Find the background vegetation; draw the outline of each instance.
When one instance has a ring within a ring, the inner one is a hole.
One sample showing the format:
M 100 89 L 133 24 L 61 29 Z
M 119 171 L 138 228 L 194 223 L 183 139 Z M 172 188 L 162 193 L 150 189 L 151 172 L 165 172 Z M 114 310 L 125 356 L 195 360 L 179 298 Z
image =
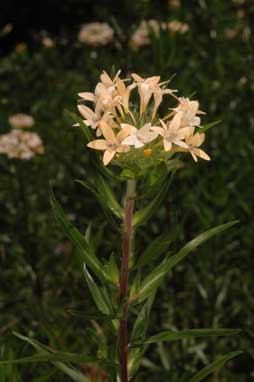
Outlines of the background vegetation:
M 240 225 L 206 245 L 173 272 L 162 289 L 152 316 L 151 334 L 161 329 L 197 327 L 239 327 L 243 329 L 243 335 L 228 339 L 184 341 L 152 348 L 143 368 L 143 377 L 154 381 L 158 380 L 183 381 L 199 368 L 219 355 L 235 349 L 243 349 L 246 353 L 228 364 L 228 368 L 213 376 L 213 382 L 249 382 L 254 376 L 254 365 L 253 207 L 254 179 L 253 175 L 254 129 L 253 109 L 254 73 L 253 63 L 254 19 L 253 1 L 227 0 L 182 0 L 178 7 L 167 1 L 128 1 L 54 0 L 28 6 L 11 1 L 1 4 L 2 43 L 0 69 L 0 134 L 10 131 L 8 119 L 13 113 L 23 112 L 32 115 L 36 121 L 34 130 L 41 136 L 45 146 L 45 154 L 26 161 L 0 156 L 1 185 L 0 192 L 0 255 L 1 277 L 0 304 L 0 353 L 3 358 L 14 358 L 31 354 L 32 350 L 12 335 L 13 330 L 28 334 L 59 350 L 93 352 L 93 347 L 89 343 L 86 322 L 67 313 L 67 307 L 84 308 L 92 303 L 70 244 L 55 224 L 49 203 L 49 182 L 53 185 L 57 198 L 81 231 L 90 220 L 103 254 L 115 250 L 116 232 L 105 224 L 102 212 L 89 192 L 80 186 L 75 180 L 89 177 L 93 169 L 86 166 L 87 152 L 82 141 L 82 135 L 63 110 L 76 111 L 77 93 L 81 91 L 92 91 L 100 73 L 104 69 L 110 72 L 113 64 L 121 68 L 124 74 L 134 72 L 147 76 L 159 73 L 166 80 L 174 74 L 173 86 L 186 96 L 195 95 L 207 113 L 206 122 L 219 119 L 223 122 L 209 131 L 206 150 L 212 157 L 212 162 L 195 164 L 189 160 L 172 182 L 166 204 L 141 234 L 140 245 L 145 246 L 151 236 L 170 230 L 177 239 L 172 244 L 173 250 L 203 230 L 237 218 Z M 186 34 L 162 32 L 158 37 L 153 36 L 152 43 L 135 51 L 129 46 L 130 37 L 142 20 L 151 18 L 163 21 L 180 20 L 189 24 L 189 30 Z M 0 382 L 33 381 L 69 381 L 49 365 L 0 368 Z M 104 47 L 92 47 L 78 41 L 77 36 L 81 24 L 93 21 L 107 21 L 115 31 L 114 42 Z M 94 381 L 101 381 L 104 377 L 92 369 L 88 371 Z M 48 48 L 42 43 L 45 36 L 52 38 L 53 46 Z M 4 30 L 7 23 L 12 25 L 12 31 Z

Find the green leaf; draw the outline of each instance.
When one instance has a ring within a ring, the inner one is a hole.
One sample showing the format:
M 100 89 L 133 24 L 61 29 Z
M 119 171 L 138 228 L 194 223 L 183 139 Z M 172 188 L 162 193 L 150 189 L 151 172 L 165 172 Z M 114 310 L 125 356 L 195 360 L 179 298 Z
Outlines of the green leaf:
M 90 380 L 83 374 L 79 371 L 74 368 L 63 363 L 58 361 L 51 361 L 52 364 L 57 368 L 70 377 L 73 381 L 78 382 L 90 382 Z M 39 342 L 15 332 L 13 334 L 22 340 L 30 344 L 41 354 L 50 354 L 49 348 L 44 345 L 39 343 Z
M 79 230 L 70 223 L 60 205 L 57 201 L 52 190 L 51 189 L 50 198 L 52 207 L 54 214 L 62 229 L 69 239 L 74 243 L 78 250 L 78 252 L 81 256 L 83 260 L 87 265 L 97 276 L 102 282 L 107 282 L 111 283 L 110 279 L 103 270 L 103 266 L 90 247 L 85 238 L 79 231 Z
M 139 291 L 133 300 L 133 301 L 137 299 L 140 302 L 147 297 L 158 288 L 161 284 L 166 274 L 175 266 L 181 261 L 191 252 L 195 250 L 199 246 L 209 239 L 218 234 L 235 225 L 239 221 L 233 221 L 214 228 L 210 229 L 199 235 L 184 246 L 177 254 L 172 256 L 165 260 L 158 266 L 147 276 L 143 282 Z
M 85 136 L 87 142 L 91 141 L 93 138 L 93 136 L 91 130 L 84 122 L 80 116 L 76 114 L 67 110 L 64 110 L 65 115 L 67 115 L 73 121 L 78 124 Z
M 205 125 L 197 128 L 196 132 L 201 133 L 203 133 L 209 129 L 221 123 L 222 121 L 223 120 L 219 120 L 215 121 L 211 123 Z
M 199 371 L 196 375 L 189 380 L 189 382 L 199 382 L 206 378 L 209 375 L 215 371 L 215 370 L 224 366 L 226 362 L 235 357 L 243 353 L 242 351 L 233 351 L 235 352 L 231 352 L 221 357 L 217 360 L 213 362 Z
M 228 329 L 220 328 L 218 329 L 188 329 L 175 332 L 169 331 L 164 331 L 153 336 L 144 341 L 145 344 L 149 344 L 154 343 L 168 341 L 173 341 L 181 339 L 197 338 L 204 337 L 227 336 L 235 335 L 240 333 L 242 331 L 239 329 Z
M 69 308 L 65 311 L 71 315 L 83 318 L 85 320 L 103 320 L 107 321 L 109 320 L 116 319 L 120 318 L 120 316 L 109 314 L 97 313 L 89 313 Z
M 77 182 L 92 192 L 93 194 L 104 210 L 107 208 L 117 217 L 122 220 L 123 220 L 124 216 L 124 212 L 122 207 L 119 204 L 111 188 L 106 182 L 101 175 L 97 175 L 95 179 L 95 181 L 96 185 L 91 184 L 90 182 L 81 180 L 77 180 Z
M 112 366 L 112 364 L 105 360 L 97 358 L 91 358 L 86 355 L 72 353 L 62 352 L 55 352 L 51 353 L 43 354 L 38 354 L 18 359 L 4 361 L 0 361 L 0 365 L 11 364 L 35 363 L 44 362 L 67 362 L 80 364 L 81 363 L 97 363 Z
M 93 279 L 91 275 L 88 271 L 86 266 L 84 263 L 83 270 L 84 268 L 84 273 L 88 286 L 93 297 L 95 303 L 99 310 L 106 315 L 111 313 L 110 311 L 110 307 L 108 306 L 107 301 L 104 296 L 101 289 L 99 288 Z
M 145 223 L 152 215 L 157 209 L 161 202 L 164 198 L 168 190 L 169 184 L 169 182 L 165 182 L 162 186 L 156 197 L 144 208 L 136 212 L 135 213 L 133 217 L 133 228 L 135 228 L 140 225 Z
M 169 246 L 171 243 L 175 235 L 170 234 L 166 233 L 168 234 L 163 234 L 158 237 L 152 241 L 146 249 L 138 259 L 136 266 L 137 267 L 141 267 L 145 265 L 149 264 L 153 261 L 158 257 L 167 251 Z

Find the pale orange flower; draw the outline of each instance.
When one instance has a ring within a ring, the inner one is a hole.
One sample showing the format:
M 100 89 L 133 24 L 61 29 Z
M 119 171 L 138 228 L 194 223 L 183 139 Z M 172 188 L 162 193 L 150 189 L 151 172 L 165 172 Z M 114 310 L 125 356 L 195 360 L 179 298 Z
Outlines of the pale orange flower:
M 130 128 L 126 128 L 121 130 L 116 135 L 110 126 L 106 122 L 101 122 L 100 125 L 101 132 L 105 139 L 100 139 L 92 141 L 87 144 L 88 147 L 98 150 L 103 150 L 104 152 L 103 158 L 103 162 L 105 166 L 112 160 L 116 153 L 122 153 L 130 151 L 130 147 L 121 143 L 130 133 Z
M 84 24 L 81 28 L 78 37 L 79 41 L 83 42 L 89 45 L 106 45 L 110 43 L 113 39 L 114 35 L 114 31 L 113 30 L 109 25 L 108 23 L 94 22 L 86 24 Z
M 181 128 L 181 123 L 182 113 L 178 112 L 180 113 L 177 113 L 169 124 L 167 124 L 162 120 L 160 120 L 162 127 L 153 127 L 152 130 L 156 132 L 163 137 L 163 143 L 165 152 L 166 151 L 170 151 L 173 145 L 174 144 L 181 147 L 186 148 L 188 147 L 185 142 L 182 141 L 185 139 L 186 134 L 190 133 L 189 132 L 189 128 L 188 127 L 184 128 Z
M 188 150 L 191 154 L 195 162 L 196 161 L 197 163 L 197 157 L 199 157 L 205 160 L 210 160 L 210 157 L 202 150 L 198 147 L 204 142 L 205 138 L 205 134 L 204 133 L 198 134 L 200 133 L 195 133 L 197 134 L 187 136 L 185 137 L 185 141 L 188 147 Z

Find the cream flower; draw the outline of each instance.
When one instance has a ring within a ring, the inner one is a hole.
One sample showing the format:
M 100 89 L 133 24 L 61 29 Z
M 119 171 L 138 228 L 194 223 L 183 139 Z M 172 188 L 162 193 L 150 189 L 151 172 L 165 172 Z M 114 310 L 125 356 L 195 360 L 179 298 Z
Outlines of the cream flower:
M 196 161 L 197 163 L 197 157 L 199 157 L 205 160 L 210 160 L 210 158 L 204 151 L 199 148 L 204 141 L 205 137 L 205 134 L 203 133 L 201 134 L 197 133 L 194 135 L 190 135 L 185 137 L 185 141 L 187 145 L 188 149 L 188 150 L 191 154 L 195 162 Z
M 93 149 L 105 151 L 103 157 L 103 162 L 105 166 L 112 160 L 116 153 L 122 153 L 130 151 L 130 147 L 121 143 L 130 133 L 131 128 L 127 127 L 116 134 L 114 132 L 110 126 L 104 122 L 100 122 L 100 128 L 102 133 L 105 139 L 100 139 L 92 141 L 87 144 L 88 147 Z
M 205 114 L 205 113 L 199 110 L 199 102 L 197 101 L 192 101 L 188 98 L 181 97 L 177 100 L 179 100 L 179 104 L 177 108 L 173 109 L 176 113 L 181 112 L 182 114 L 181 127 L 185 127 L 200 126 L 201 121 L 199 117 L 195 116 L 198 114 Z
M 106 113 L 101 113 L 101 111 L 97 108 L 95 108 L 95 112 L 91 109 L 84 105 L 78 105 L 78 109 L 81 115 L 85 118 L 83 122 L 88 126 L 95 130 L 96 128 L 96 136 L 101 136 L 101 130 L 99 126 L 100 122 L 104 122 L 108 124 L 112 127 L 114 127 L 114 123 L 113 118 L 110 113 L 104 112 Z M 74 126 L 79 126 L 79 124 L 75 124 Z
M 132 125 L 126 124 L 124 123 L 120 125 L 123 130 L 129 128 L 131 131 L 130 135 L 122 141 L 122 144 L 131 145 L 132 145 L 136 148 L 138 148 L 142 147 L 146 144 L 151 142 L 155 139 L 157 138 L 158 134 L 156 131 L 151 131 L 152 127 L 151 123 L 148 123 L 143 126 L 139 129 L 138 129 Z
M 26 132 L 17 129 L 13 129 L 10 133 L 6 134 L 0 136 L 0 153 L 6 154 L 9 158 L 28 159 L 32 158 L 35 154 L 44 154 L 44 147 L 42 142 L 40 138 L 36 133 Z
M 31 116 L 27 114 L 21 113 L 17 113 L 19 114 L 15 114 L 9 117 L 9 121 L 10 125 L 14 128 L 31 128 L 34 124 L 34 118 Z
M 113 40 L 114 32 L 112 28 L 107 23 L 95 22 L 91 22 L 93 23 L 84 24 L 81 28 L 79 33 L 78 36 L 79 41 L 86 43 L 90 45 L 106 45 L 112 41 Z
M 174 33 L 178 32 L 182 34 L 186 33 L 189 29 L 189 25 L 178 20 L 173 20 L 169 22 L 167 26 L 168 26 L 169 31 L 173 32 Z
M 152 19 L 147 21 L 143 20 L 138 27 L 131 37 L 130 44 L 133 49 L 137 50 L 140 46 L 147 45 L 150 43 L 150 38 L 149 33 L 151 29 L 157 36 L 159 33 L 160 28 L 160 24 L 156 19 Z
M 154 127 L 153 130 L 163 137 L 163 143 L 165 151 L 170 151 L 173 145 L 174 144 L 181 147 L 185 148 L 189 148 L 188 147 L 185 142 L 182 141 L 186 138 L 185 137 L 189 132 L 189 128 L 180 128 L 181 124 L 182 112 L 181 114 L 180 112 L 176 114 L 172 120 L 168 125 L 164 123 L 161 119 L 160 121 L 163 127 Z

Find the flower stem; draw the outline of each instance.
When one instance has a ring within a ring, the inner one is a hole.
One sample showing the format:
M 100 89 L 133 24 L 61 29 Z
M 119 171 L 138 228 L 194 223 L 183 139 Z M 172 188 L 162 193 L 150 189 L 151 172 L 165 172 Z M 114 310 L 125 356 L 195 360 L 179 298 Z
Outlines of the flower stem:
M 123 252 L 121 268 L 121 272 L 120 285 L 119 292 L 121 301 L 124 302 L 123 313 L 122 319 L 120 321 L 120 328 L 119 332 L 120 340 L 120 350 L 121 372 L 121 378 L 122 382 L 128 382 L 128 347 L 127 326 L 128 304 L 127 298 L 128 286 L 128 280 L 129 260 L 131 251 L 132 229 L 132 220 L 134 205 L 134 197 L 136 182 L 133 180 L 127 180 L 127 187 L 125 205 L 124 235 L 123 242 Z

